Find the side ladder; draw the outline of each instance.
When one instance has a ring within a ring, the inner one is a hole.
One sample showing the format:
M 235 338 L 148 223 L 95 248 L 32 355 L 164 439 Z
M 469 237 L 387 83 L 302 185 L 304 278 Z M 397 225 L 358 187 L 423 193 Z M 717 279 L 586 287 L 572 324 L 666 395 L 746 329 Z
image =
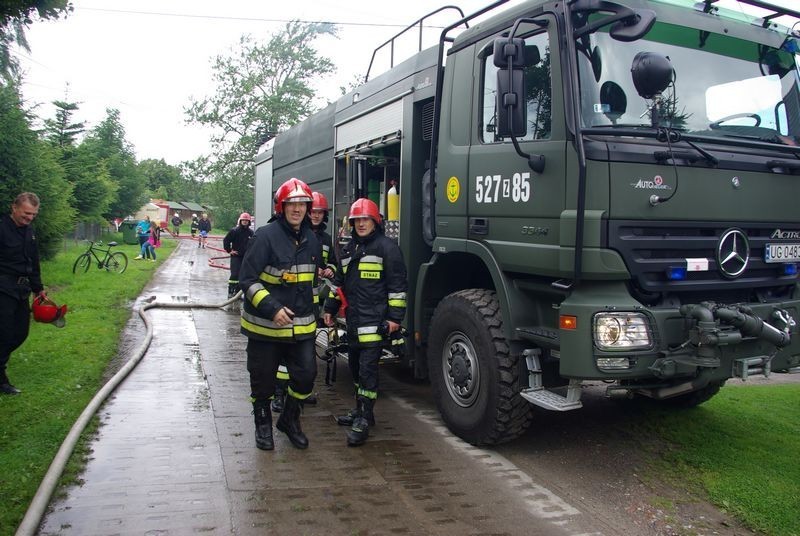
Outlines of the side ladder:
M 566 396 L 544 389 L 542 382 L 542 371 L 540 361 L 541 349 L 527 349 L 522 352 L 527 364 L 529 383 L 529 387 L 520 392 L 521 396 L 534 405 L 553 411 L 567 411 L 581 408 L 581 380 L 570 379 Z

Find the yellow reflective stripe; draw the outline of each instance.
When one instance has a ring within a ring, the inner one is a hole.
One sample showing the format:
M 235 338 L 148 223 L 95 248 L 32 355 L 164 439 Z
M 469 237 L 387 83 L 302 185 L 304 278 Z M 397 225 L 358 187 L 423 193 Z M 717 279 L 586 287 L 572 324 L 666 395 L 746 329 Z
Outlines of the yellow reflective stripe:
M 379 342 L 383 340 L 382 336 L 378 334 L 367 334 L 363 335 L 359 334 L 358 337 L 358 341 L 361 342 Z
M 269 292 L 265 289 L 262 288 L 261 290 L 257 291 L 254 295 L 250 300 L 252 305 L 257 308 L 261 301 L 269 295 Z
M 359 270 L 366 271 L 383 271 L 383 264 L 375 263 L 371 263 L 361 262 L 358 266 Z
M 262 272 L 259 277 L 260 280 L 266 282 L 264 283 L 270 284 L 277 285 L 281 283 L 280 277 L 275 276 L 271 274 L 265 273 L 267 272 Z
M 378 393 L 375 391 L 368 390 L 359 388 L 357 392 L 358 396 L 362 396 L 373 400 L 377 399 Z
M 280 380 L 289 380 L 290 377 L 288 373 L 280 370 L 278 370 L 276 374 L 276 378 Z
M 406 307 L 406 300 L 394 299 L 390 300 L 388 300 L 388 305 L 391 307 L 402 307 L 402 308 Z
M 250 322 L 243 317 L 241 319 L 241 326 L 248 331 L 262 335 L 277 338 L 291 338 L 293 335 L 292 326 L 277 328 L 271 328 L 258 325 Z
M 391 345 L 401 345 L 405 344 L 405 340 L 402 338 L 392 338 L 391 341 Z
M 298 392 L 293 390 L 290 385 L 287 388 L 287 393 L 294 398 L 301 400 L 304 400 L 308 398 L 311 394 L 310 392 L 305 394 L 298 393 Z
M 299 335 L 304 334 L 314 333 L 316 330 L 316 319 L 311 324 L 305 325 L 294 325 L 294 332 Z
M 313 282 L 314 280 L 315 272 L 303 272 L 305 273 L 301 273 L 297 274 L 297 281 L 295 281 L 299 283 L 308 282 Z
M 315 293 L 313 297 L 313 303 L 315 304 L 319 304 L 319 297 L 317 293 Z

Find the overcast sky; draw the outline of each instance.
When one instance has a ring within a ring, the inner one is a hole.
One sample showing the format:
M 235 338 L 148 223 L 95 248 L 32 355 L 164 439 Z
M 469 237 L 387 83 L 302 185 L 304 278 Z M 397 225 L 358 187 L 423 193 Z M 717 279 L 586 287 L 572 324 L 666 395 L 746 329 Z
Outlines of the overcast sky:
M 75 10 L 66 19 L 33 23 L 27 34 L 32 51 L 19 57 L 26 73 L 23 97 L 30 102 L 42 104 L 37 115 L 52 118 L 54 109 L 49 103 L 57 99 L 80 103 L 80 109 L 73 117 L 91 128 L 104 118 L 106 108 L 119 108 L 128 140 L 133 143 L 138 159 L 163 158 L 172 165 L 208 153 L 208 134 L 198 127 L 185 124 L 184 110 L 192 96 L 198 99 L 213 95 L 211 59 L 218 55 L 228 55 L 243 34 L 250 34 L 264 42 L 290 19 L 341 22 L 339 39 L 324 37 L 317 42 L 318 50 L 335 61 L 338 71 L 319 85 L 321 99 L 335 100 L 340 95 L 338 88 L 366 71 L 373 49 L 403 28 L 394 25 L 406 25 L 441 5 L 427 0 L 405 0 L 398 2 L 355 0 L 297 0 L 288 2 L 250 0 L 72 0 Z M 486 4 L 486 0 L 459 1 L 464 12 L 469 13 Z M 435 20 L 440 24 L 457 20 L 453 11 Z M 428 44 L 436 40 L 439 31 L 427 30 Z
M 80 103 L 80 109 L 73 118 L 91 128 L 104 118 L 106 108 L 119 108 L 128 140 L 134 145 L 138 159 L 162 158 L 173 165 L 208 153 L 208 132 L 186 124 L 184 110 L 192 96 L 199 100 L 214 93 L 211 81 L 211 60 L 218 55 L 228 55 L 243 34 L 250 34 L 264 42 L 292 19 L 341 23 L 339 38 L 323 37 L 317 44 L 319 50 L 334 61 L 339 71 L 318 86 L 321 103 L 339 98 L 338 88 L 366 71 L 373 49 L 419 17 L 447 3 L 458 4 L 468 15 L 487 4 L 490 0 L 461 0 L 454 2 L 423 0 L 384 1 L 380 0 L 72 0 L 75 10 L 67 19 L 34 23 L 27 32 L 31 53 L 22 53 L 20 60 L 27 74 L 22 96 L 31 103 L 42 103 L 37 112 L 42 117 L 53 117 L 52 100 L 64 100 Z M 451 10 L 431 21 L 440 25 L 456 20 Z M 438 30 L 426 30 L 426 47 L 438 39 Z M 798 0 L 775 0 L 784 5 L 798 4 Z M 406 44 L 416 46 L 415 38 Z

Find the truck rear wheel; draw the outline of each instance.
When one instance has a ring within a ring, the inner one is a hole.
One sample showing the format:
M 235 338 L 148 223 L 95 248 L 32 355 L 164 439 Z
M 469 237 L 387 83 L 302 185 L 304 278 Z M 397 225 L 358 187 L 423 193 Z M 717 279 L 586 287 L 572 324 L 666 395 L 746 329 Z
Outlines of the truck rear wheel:
M 499 303 L 494 292 L 483 289 L 469 289 L 453 293 L 441 301 L 434 312 L 429 339 L 428 358 L 429 375 L 436 404 L 448 428 L 464 440 L 475 445 L 494 445 L 513 440 L 522 434 L 530 424 L 532 413 L 531 407 L 520 395 L 518 356 L 512 356 L 503 332 Z

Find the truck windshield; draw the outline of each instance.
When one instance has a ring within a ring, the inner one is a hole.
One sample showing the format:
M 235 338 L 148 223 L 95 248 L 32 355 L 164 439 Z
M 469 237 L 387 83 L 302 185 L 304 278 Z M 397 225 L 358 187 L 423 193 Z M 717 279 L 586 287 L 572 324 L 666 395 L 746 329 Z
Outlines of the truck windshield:
M 581 88 L 581 114 L 584 127 L 670 127 L 691 135 L 713 137 L 722 141 L 733 138 L 787 145 L 800 145 L 800 88 L 797 56 L 788 51 L 724 35 L 658 22 L 644 38 L 634 42 L 621 42 L 612 39 L 608 33 L 597 32 L 579 42 L 578 64 Z M 675 72 L 674 84 L 664 91 L 656 106 L 639 96 L 632 81 L 630 65 L 638 52 L 653 52 L 668 57 Z

